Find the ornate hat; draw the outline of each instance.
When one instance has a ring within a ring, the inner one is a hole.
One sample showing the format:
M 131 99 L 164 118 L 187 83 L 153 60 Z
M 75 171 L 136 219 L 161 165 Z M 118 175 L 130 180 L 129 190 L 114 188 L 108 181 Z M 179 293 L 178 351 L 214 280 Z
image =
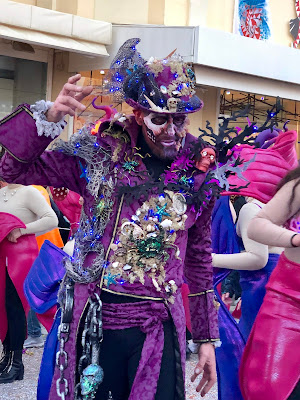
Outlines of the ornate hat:
M 190 113 L 198 111 L 203 107 L 203 103 L 195 94 L 195 76 L 191 66 L 183 61 L 182 57 L 175 53 L 175 51 L 163 59 L 157 59 L 152 57 L 146 62 L 137 51 L 136 46 L 141 40 L 134 38 L 126 41 L 121 47 L 111 65 L 110 70 L 110 78 L 107 82 L 106 91 L 113 95 L 114 99 L 119 102 L 124 100 L 135 109 L 139 109 L 153 112 L 174 113 Z

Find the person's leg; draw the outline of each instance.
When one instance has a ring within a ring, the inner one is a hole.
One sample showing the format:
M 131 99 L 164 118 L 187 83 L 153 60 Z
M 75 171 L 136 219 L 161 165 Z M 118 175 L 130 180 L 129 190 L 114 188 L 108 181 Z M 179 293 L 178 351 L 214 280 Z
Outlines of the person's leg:
M 174 341 L 173 322 L 171 319 L 163 323 L 164 329 L 164 346 L 162 358 L 161 367 L 155 398 L 155 400 L 175 400 L 176 380 L 176 371 L 175 348 Z M 130 355 L 128 362 L 128 373 L 129 385 L 131 389 L 133 383 L 140 359 L 145 338 L 145 334 L 139 330 L 128 339 L 128 351 Z
M 138 328 L 129 328 L 131 329 L 117 330 L 104 330 L 103 335 L 103 340 L 101 346 L 99 363 L 104 372 L 104 379 L 99 388 L 96 394 L 95 400 L 105 400 L 109 398 L 109 392 L 111 392 L 113 400 L 127 400 L 129 395 L 129 390 L 127 368 L 127 340 L 129 335 L 134 335 L 134 331 Z
M 30 310 L 27 317 L 27 325 L 28 335 L 32 337 L 39 337 L 42 335 L 41 331 L 41 327 L 36 315 L 36 314 L 31 308 Z
M 288 398 L 288 400 L 299 400 L 300 398 L 300 381 L 299 381 L 294 389 L 292 393 Z
M 8 330 L 7 334 L 9 345 L 9 349 L 14 351 L 23 349 L 23 345 L 26 335 L 26 318 L 22 303 L 14 286 L 7 272 L 6 279 L 6 308 L 8 324 Z
M 41 327 L 36 315 L 36 314 L 31 308 L 30 310 L 27 317 L 27 324 L 28 336 L 24 343 L 24 348 L 30 348 L 34 347 L 36 348 L 43 347 L 44 345 L 44 340 L 42 336 Z
M 24 367 L 22 361 L 22 351 L 26 333 L 26 318 L 22 303 L 14 286 L 7 272 L 6 277 L 6 308 L 8 324 L 8 328 L 5 343 L 9 351 L 11 360 L 7 368 L 2 373 L 0 377 L 0 383 L 10 383 L 16 380 L 22 380 L 24 375 Z

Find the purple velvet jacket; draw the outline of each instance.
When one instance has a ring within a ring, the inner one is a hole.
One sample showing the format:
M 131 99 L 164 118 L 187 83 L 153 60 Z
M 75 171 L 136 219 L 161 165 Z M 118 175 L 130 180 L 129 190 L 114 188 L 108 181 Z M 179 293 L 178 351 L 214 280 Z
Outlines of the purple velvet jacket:
M 75 302 L 70 337 L 67 343 L 69 353 L 75 354 L 74 348 L 76 341 L 77 326 L 88 298 L 94 291 L 100 292 L 101 288 L 117 293 L 143 296 L 147 299 L 161 297 L 165 299 L 165 307 L 169 309 L 175 324 L 180 346 L 183 371 L 185 356 L 185 318 L 180 290 L 184 277 L 190 288 L 190 307 L 193 339 L 197 342 L 213 341 L 219 339 L 217 312 L 214 305 L 213 278 L 211 258 L 211 213 L 214 202 L 214 197 L 209 196 L 204 207 L 197 208 L 192 204 L 187 205 L 184 229 L 177 230 L 173 248 L 167 248 L 168 255 L 164 264 L 165 282 L 171 282 L 175 289 L 172 292 L 173 302 L 169 302 L 167 296 L 145 272 L 144 280 L 127 281 L 107 278 L 88 284 L 75 284 Z M 35 124 L 26 117 L 16 131 L 17 120 L 11 119 L 10 129 L 0 126 L 0 143 L 5 151 L 0 161 L 0 176 L 7 182 L 28 185 L 34 184 L 68 188 L 80 194 L 84 199 L 84 211 L 87 216 L 91 214 L 95 201 L 87 187 L 86 160 L 76 154 L 76 145 L 72 155 L 59 151 L 44 151 L 52 140 L 44 136 L 38 137 Z M 133 150 L 136 145 L 139 127 L 132 117 L 123 125 L 117 122 L 108 133 L 108 124 L 102 124 L 95 140 L 96 146 L 115 156 L 110 159 L 109 171 L 113 171 L 119 185 L 132 186 L 143 184 L 150 179 L 141 158 L 137 158 Z M 115 260 L 111 244 L 112 237 L 118 242 L 120 227 L 126 221 L 131 221 L 137 210 L 141 210 L 144 204 L 160 196 L 149 193 L 148 198 L 142 200 L 138 197 L 129 203 L 124 202 L 120 209 L 118 200 L 113 203 L 109 222 L 101 239 L 103 245 L 108 254 L 108 262 Z M 189 163 L 187 168 L 189 172 L 189 176 L 193 176 L 193 188 L 199 190 L 203 187 L 206 176 Z M 170 169 L 176 171 L 183 167 L 179 160 L 195 139 L 192 135 L 187 134 L 184 147 Z M 69 360 L 69 369 L 74 371 L 76 367 L 75 356 Z M 127 133 L 128 140 L 120 140 L 121 129 Z M 74 383 L 72 381 L 68 398 L 73 397 Z M 66 372 L 71 382 L 75 374 Z M 175 174 L 169 179 L 174 183 L 177 179 Z M 56 398 L 54 388 L 51 399 Z M 133 160 L 139 160 L 133 165 Z

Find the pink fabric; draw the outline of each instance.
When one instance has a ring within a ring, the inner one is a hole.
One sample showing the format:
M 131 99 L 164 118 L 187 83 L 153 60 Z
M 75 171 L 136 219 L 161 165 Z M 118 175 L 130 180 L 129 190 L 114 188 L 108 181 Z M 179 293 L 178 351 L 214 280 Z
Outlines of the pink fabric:
M 289 396 L 300 379 L 300 369 L 298 345 L 300 341 L 300 265 L 291 261 L 282 253 L 266 287 L 266 294 L 245 348 L 240 369 L 240 381 L 242 393 L 245 399 L 250 400 L 286 400 Z
M 190 292 L 189 289 L 188 285 L 185 283 L 183 283 L 181 288 L 181 292 L 183 303 L 185 313 L 186 323 L 187 328 L 191 333 L 192 331 L 191 319 L 189 305 L 189 300 L 188 296 Z
M 240 146 L 235 148 L 235 156 L 240 158 L 246 162 L 250 161 L 255 155 L 255 161 L 251 162 L 247 169 L 242 176 L 250 181 L 248 187 L 237 192 L 233 188 L 228 192 L 223 192 L 222 195 L 229 195 L 236 194 L 254 197 L 266 204 L 274 195 L 278 184 L 283 177 L 292 169 L 298 167 L 297 155 L 295 145 L 297 138 L 297 131 L 288 131 L 286 132 L 281 132 L 277 138 L 273 147 L 266 149 L 255 149 L 251 146 L 246 145 Z M 229 183 L 237 187 L 244 186 L 249 182 L 241 179 L 237 174 L 228 178 Z
M 35 235 L 25 235 L 20 237 L 17 241 L 17 243 L 13 243 L 7 240 L 6 237 L 13 229 L 20 228 L 25 228 L 25 226 L 21 220 L 13 215 L 1 212 L 0 217 L 1 222 L 0 227 L 0 322 L 0 340 L 4 341 L 7 331 L 7 318 L 5 304 L 6 271 L 6 268 L 11 279 L 16 289 L 22 303 L 26 316 L 30 308 L 24 294 L 23 287 L 24 281 L 34 261 L 38 254 L 38 247 L 36 242 Z

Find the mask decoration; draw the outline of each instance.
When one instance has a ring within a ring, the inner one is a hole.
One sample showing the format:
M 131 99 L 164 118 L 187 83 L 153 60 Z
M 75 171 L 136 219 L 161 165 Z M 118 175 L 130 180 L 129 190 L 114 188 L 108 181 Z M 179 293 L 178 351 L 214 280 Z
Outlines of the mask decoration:
M 160 157 L 164 158 L 164 154 L 174 153 L 175 157 L 181 146 L 182 140 L 186 135 L 186 129 L 188 122 L 185 114 L 166 114 L 151 112 L 144 116 L 142 126 L 144 132 L 153 144 L 149 143 L 148 144 L 155 154 Z
M 213 164 L 214 164 L 216 160 L 216 154 L 213 148 L 203 148 L 201 152 L 201 159 L 197 162 L 196 163 L 196 168 L 201 171 L 206 173 L 212 163 Z

